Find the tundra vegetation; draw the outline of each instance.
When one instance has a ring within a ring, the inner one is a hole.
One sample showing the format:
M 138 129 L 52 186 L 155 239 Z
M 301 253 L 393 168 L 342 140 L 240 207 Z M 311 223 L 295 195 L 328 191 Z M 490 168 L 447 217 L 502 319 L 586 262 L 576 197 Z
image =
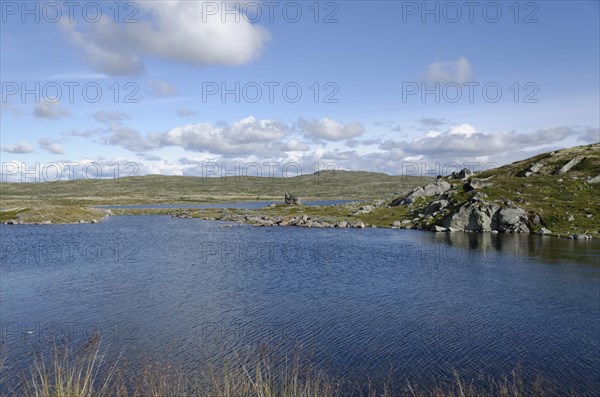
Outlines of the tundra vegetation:
M 473 173 L 465 170 L 436 178 L 417 176 L 393 176 L 369 172 L 327 171 L 290 178 L 262 178 L 248 177 L 202 178 L 152 175 L 111 180 L 83 180 L 45 183 L 1 183 L 0 221 L 11 223 L 52 223 L 95 222 L 110 214 L 123 215 L 163 214 L 183 218 L 196 218 L 250 223 L 261 226 L 346 227 L 378 227 L 423 229 L 445 232 L 461 231 L 484 232 L 533 233 L 580 239 L 598 238 L 600 231 L 600 143 L 554 151 L 480 173 Z M 256 210 L 228 209 L 185 209 L 186 204 L 196 204 L 234 201 L 276 201 L 281 203 Z M 180 209 L 117 209 L 109 211 L 93 207 L 104 205 L 143 204 L 181 204 Z M 299 204 L 298 198 L 303 202 L 314 200 L 353 200 L 351 203 L 328 206 L 311 206 Z M 295 192 L 293 201 L 287 192 Z M 288 199 L 284 205 L 284 194 Z

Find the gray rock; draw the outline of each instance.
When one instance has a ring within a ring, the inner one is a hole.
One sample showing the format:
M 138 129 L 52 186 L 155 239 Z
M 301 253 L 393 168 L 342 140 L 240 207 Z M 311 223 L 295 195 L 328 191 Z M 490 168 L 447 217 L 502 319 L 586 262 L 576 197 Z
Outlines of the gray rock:
M 449 176 L 453 179 L 459 179 L 464 180 L 466 179 L 473 174 L 473 172 L 466 168 L 463 168 L 461 171 L 457 172 L 452 172 Z
M 555 174 L 560 175 L 567 173 L 569 171 L 578 164 L 584 159 L 584 157 L 578 156 L 571 160 L 566 164 L 555 172 Z
M 593 184 L 600 183 L 600 175 L 597 176 L 588 178 L 586 181 L 589 184 Z
M 284 196 L 285 202 L 287 204 L 299 204 L 301 203 L 301 199 L 294 194 L 285 194 L 285 198 Z
M 465 191 L 470 191 L 480 189 L 491 186 L 493 184 L 492 183 L 486 180 L 480 179 L 472 179 L 466 183 L 462 186 Z
M 452 228 L 467 231 L 490 231 L 497 228 L 496 213 L 500 208 L 498 205 L 489 203 L 468 203 L 458 208 L 460 209 L 445 220 L 444 225 L 447 228 Z
M 347 222 L 343 221 L 337 223 L 336 222 L 335 227 L 342 228 L 346 228 L 348 224 Z
M 392 224 L 393 227 L 400 227 L 402 226 L 402 222 L 400 221 L 394 221 Z
M 568 217 L 568 221 L 570 222 L 573 222 L 575 219 L 573 215 L 571 215 Z
M 497 230 L 501 232 L 508 232 L 529 233 L 530 231 L 528 225 L 528 216 L 527 211 L 521 208 L 502 208 L 498 214 L 498 226 Z
M 394 200 L 390 205 L 392 206 L 405 205 L 411 204 L 417 199 L 421 197 L 425 197 L 437 195 L 440 195 L 451 189 L 451 184 L 446 181 L 442 180 L 437 181 L 432 183 L 415 189 L 409 193 L 406 197 L 399 198 Z
M 591 239 L 591 236 L 584 234 L 575 234 L 571 236 L 574 239 L 583 239 L 583 240 L 587 239 Z
M 544 165 L 543 163 L 539 162 L 537 162 L 525 170 L 517 174 L 517 176 L 522 177 L 528 177 L 538 172 Z
M 542 235 L 548 235 L 552 234 L 551 230 L 548 229 L 543 227 L 538 230 L 537 234 Z
M 433 230 L 436 232 L 446 232 L 449 230 L 445 227 L 436 225 L 437 226 L 434 226 Z
M 448 207 L 449 205 L 449 201 L 447 200 L 441 199 L 443 200 L 438 200 L 431 202 L 425 211 L 428 214 L 433 214 Z
M 354 215 L 366 214 L 372 212 L 374 209 L 374 207 L 370 205 L 367 205 L 365 206 L 358 207 L 360 208 L 352 214 Z
M 353 225 L 354 228 L 364 228 L 367 226 L 362 222 L 358 222 Z

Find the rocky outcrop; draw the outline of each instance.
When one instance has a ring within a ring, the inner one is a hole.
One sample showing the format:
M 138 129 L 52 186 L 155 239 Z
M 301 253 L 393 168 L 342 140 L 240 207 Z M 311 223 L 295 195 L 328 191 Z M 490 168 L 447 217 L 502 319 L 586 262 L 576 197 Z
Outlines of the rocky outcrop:
M 396 199 L 390 204 L 391 206 L 406 205 L 412 204 L 416 199 L 423 197 L 433 196 L 440 195 L 446 192 L 452 188 L 452 185 L 446 181 L 442 180 L 439 180 L 424 186 L 416 188 L 404 197 Z
M 561 175 L 566 173 L 569 171 L 578 164 L 585 158 L 581 156 L 576 156 L 578 157 L 575 157 L 566 164 L 560 168 L 554 173 L 557 175 Z
M 500 208 L 498 205 L 494 204 L 477 201 L 471 201 L 461 206 L 454 212 L 448 216 L 444 222 L 444 226 L 447 228 L 453 228 L 458 230 L 471 231 L 488 232 L 497 229 L 497 213 Z
M 285 203 L 288 204 L 300 204 L 301 202 L 300 198 L 296 196 L 293 194 L 285 194 Z
M 499 232 L 520 233 L 529 233 L 530 231 L 528 224 L 528 213 L 524 209 L 517 207 L 513 208 L 503 208 L 498 211 L 498 222 L 497 229 Z
M 472 171 L 466 168 L 463 168 L 461 171 L 457 172 L 452 172 L 449 176 L 450 178 L 455 179 L 465 180 L 470 177 L 473 173 Z
M 469 191 L 476 190 L 491 186 L 493 184 L 487 179 L 477 179 L 473 178 L 467 182 L 462 186 L 465 191 Z
M 447 208 L 450 204 L 448 200 L 444 199 L 440 199 L 432 202 L 429 205 L 425 210 L 425 214 L 429 215 L 443 210 Z
M 518 177 L 529 177 L 532 175 L 537 173 L 544 165 L 543 163 L 539 162 L 537 162 L 532 165 L 525 170 L 522 171 L 517 174 Z
M 446 218 L 444 222 L 444 227 L 465 231 L 488 232 L 494 231 L 510 233 L 530 233 L 529 225 L 528 214 L 524 209 L 517 207 L 502 207 L 494 203 L 490 203 L 480 200 L 471 200 L 461 206 Z

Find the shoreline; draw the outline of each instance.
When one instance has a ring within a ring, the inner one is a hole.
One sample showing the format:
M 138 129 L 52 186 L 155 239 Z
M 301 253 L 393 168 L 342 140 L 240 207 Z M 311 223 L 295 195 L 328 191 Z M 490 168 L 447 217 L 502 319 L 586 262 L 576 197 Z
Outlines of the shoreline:
M 348 203 L 329 206 L 311 206 L 301 205 L 271 204 L 259 209 L 225 208 L 187 208 L 183 207 L 171 208 L 126 208 L 127 206 L 114 205 L 102 207 L 85 207 L 89 211 L 95 211 L 98 216 L 92 219 L 85 219 L 66 221 L 55 221 L 49 220 L 39 221 L 7 220 L 0 223 L 6 225 L 61 225 L 98 224 L 113 216 L 168 216 L 181 219 L 195 219 L 211 221 L 230 222 L 258 227 L 278 227 L 333 228 L 351 228 L 355 229 L 376 228 L 429 231 L 435 233 L 502 234 L 538 235 L 563 239 L 586 240 L 596 240 L 600 237 L 594 236 L 597 232 L 580 234 L 564 232 L 549 233 L 521 232 L 513 232 L 493 230 L 486 231 L 461 230 L 450 228 L 444 228 L 436 225 L 423 227 L 406 223 L 408 219 L 401 219 L 385 224 L 381 220 L 377 220 L 376 224 L 364 221 L 358 214 L 354 215 L 323 216 L 315 215 L 314 212 L 321 212 L 350 205 L 353 210 L 360 212 L 361 208 L 373 206 L 356 201 Z M 283 210 L 276 214 L 265 214 L 265 212 L 283 209 L 301 210 L 299 215 L 285 215 Z M 130 206 L 177 205 L 180 203 L 158 204 L 151 204 L 143 203 Z M 264 202 L 261 200 L 243 201 L 251 203 Z M 195 204 L 197 205 L 226 203 L 228 202 L 214 203 Z M 313 200 L 317 201 L 338 201 L 336 200 Z M 118 206 L 124 208 L 105 208 Z M 386 206 L 385 208 L 398 208 Z M 229 201 L 234 203 L 239 201 Z

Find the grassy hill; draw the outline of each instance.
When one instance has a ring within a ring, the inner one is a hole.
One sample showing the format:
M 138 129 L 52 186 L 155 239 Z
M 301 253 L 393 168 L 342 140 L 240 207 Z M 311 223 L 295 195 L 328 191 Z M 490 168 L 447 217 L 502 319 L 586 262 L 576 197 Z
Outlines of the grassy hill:
M 48 221 L 61 223 L 95 219 L 103 215 L 87 207 L 98 205 L 137 204 L 183 204 L 217 202 L 263 200 L 273 200 L 282 201 L 284 194 L 292 192 L 304 200 L 317 199 L 340 199 L 365 200 L 377 198 L 384 198 L 388 199 L 427 182 L 428 178 L 408 176 L 392 176 L 380 173 L 340 171 L 323 171 L 319 173 L 288 178 L 248 177 L 238 177 L 212 178 L 152 175 L 108 180 L 81 180 L 40 183 L 0 183 L 0 208 L 7 209 L 0 212 L 0 221 L 17 218 L 25 222 L 37 222 Z
M 379 200 L 333 206 L 314 207 L 290 205 L 280 205 L 253 211 L 209 209 L 183 212 L 169 211 L 162 212 L 185 217 L 193 217 L 255 223 L 263 225 L 292 225 L 310 227 L 363 227 L 367 226 L 427 229 L 449 230 L 446 226 L 454 216 L 463 214 L 466 221 L 460 230 L 475 231 L 514 231 L 550 234 L 564 237 L 589 238 L 600 238 L 600 150 L 600 144 L 570 148 L 540 155 L 495 169 L 458 178 L 454 176 L 447 176 L 437 181 L 428 180 L 427 185 L 445 185 L 444 191 L 430 194 L 424 194 L 407 204 L 397 204 L 411 192 L 393 197 L 376 194 Z M 574 165 L 568 171 L 560 172 L 566 164 Z M 143 211 L 124 211 L 124 213 L 149 213 Z M 445 208 L 438 206 L 441 201 L 445 202 Z
M 84 180 L 42 183 L 1 183 L 0 191 L 0 221 L 68 223 L 80 220 L 90 221 L 107 215 L 91 207 L 98 205 L 171 203 L 184 205 L 196 203 L 261 200 L 283 201 L 284 193 L 293 193 L 305 200 L 323 199 L 364 200 L 368 202 L 334 206 L 312 207 L 300 205 L 280 205 L 259 210 L 224 210 L 214 209 L 185 211 L 185 217 L 228 220 L 243 222 L 260 223 L 321 227 L 320 221 L 329 228 L 340 222 L 352 225 L 430 229 L 447 225 L 450 218 L 465 207 L 473 212 L 470 216 L 479 219 L 487 211 L 492 219 L 502 218 L 499 209 L 506 209 L 522 215 L 522 230 L 536 232 L 543 228 L 551 230 L 551 234 L 564 236 L 577 235 L 600 237 L 600 143 L 565 149 L 543 154 L 494 169 L 460 178 L 447 176 L 436 182 L 433 178 L 398 176 L 366 172 L 330 171 L 290 178 L 263 178 L 241 177 L 213 178 L 166 176 L 155 175 L 108 180 Z M 418 186 L 442 183 L 447 187 L 443 192 L 420 197 L 405 205 L 394 205 Z M 118 214 L 165 214 L 182 215 L 183 211 L 173 210 L 126 210 L 114 211 Z M 446 207 L 432 210 L 432 205 L 443 199 L 448 203 Z M 311 217 L 311 222 L 298 222 L 303 217 Z

